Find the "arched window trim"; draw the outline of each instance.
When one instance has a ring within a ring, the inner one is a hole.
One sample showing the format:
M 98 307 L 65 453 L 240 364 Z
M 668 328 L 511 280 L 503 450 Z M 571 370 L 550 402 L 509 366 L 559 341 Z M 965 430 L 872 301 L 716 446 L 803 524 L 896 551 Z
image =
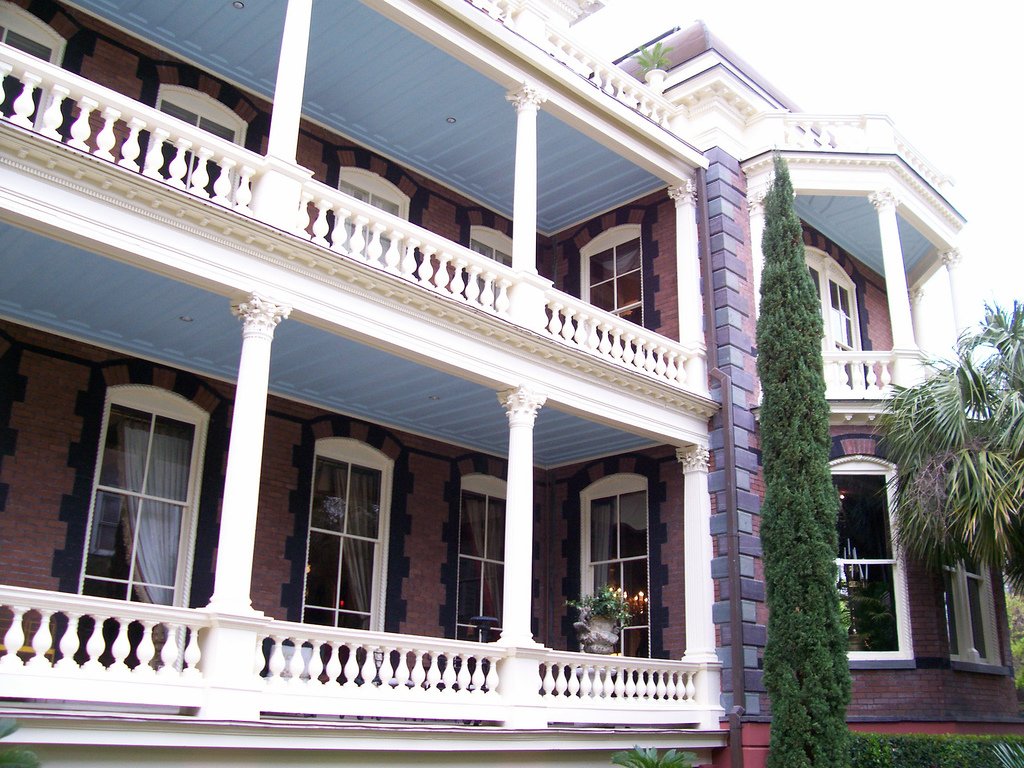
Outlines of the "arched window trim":
M 322 458 L 343 462 L 381 471 L 380 501 L 378 538 L 371 591 L 370 630 L 383 631 L 386 603 L 388 550 L 394 461 L 381 451 L 356 439 L 340 437 L 319 438 L 316 442 L 311 481 L 315 484 L 316 460 Z M 308 573 L 310 537 L 310 518 L 312 514 L 313 495 L 311 491 L 307 514 L 306 569 Z M 306 604 L 306 581 L 304 576 L 301 615 L 305 616 Z
M 848 651 L 848 660 L 856 661 L 910 660 L 914 658 L 906 568 L 906 558 L 894 534 L 894 492 L 897 473 L 894 465 L 876 457 L 865 455 L 850 455 L 829 462 L 832 476 L 855 475 L 884 476 L 886 483 L 886 495 L 888 507 L 893 568 L 893 578 L 896 607 L 898 649 L 894 651 Z M 840 564 L 837 556 L 837 573 Z
M 4 0 L 0 5 L 0 27 L 12 31 L 33 41 L 48 46 L 51 50 L 49 63 L 57 65 L 62 64 L 67 41 L 58 32 L 34 15 L 10 2 Z M 6 42 L 6 33 L 3 38 Z
M 470 250 L 476 250 L 473 246 L 473 241 L 476 241 L 496 252 L 502 253 L 508 256 L 507 260 L 499 258 L 495 255 L 483 254 L 507 266 L 511 266 L 512 238 L 496 229 L 482 225 L 470 225 Z
M 403 219 L 408 220 L 409 216 L 410 198 L 399 187 L 375 172 L 360 168 L 347 166 L 340 168 L 339 183 L 346 183 L 359 189 L 387 200 L 398 206 L 399 211 L 397 215 Z
M 808 267 L 817 271 L 824 284 L 817 285 L 824 328 L 823 349 L 827 352 L 839 351 L 830 319 L 832 311 L 829 281 L 833 282 L 842 289 L 848 292 L 850 304 L 851 335 L 850 346 L 854 351 L 862 349 L 862 342 L 860 330 L 858 298 L 856 286 L 850 276 L 832 256 L 817 248 L 805 245 L 805 261 Z
M 86 567 L 95 516 L 95 505 L 107 438 L 111 407 L 118 405 L 192 424 L 195 428 L 189 472 L 187 499 L 184 509 L 182 526 L 184 546 L 179 550 L 173 604 L 180 607 L 185 605 L 190 592 L 202 473 L 204 463 L 209 414 L 200 406 L 178 394 L 155 386 L 129 384 L 112 386 L 107 389 L 94 471 L 79 581 L 78 592 L 82 593 L 85 585 Z
M 187 110 L 233 131 L 234 135 L 233 143 L 244 146 L 248 124 L 243 118 L 226 105 L 218 101 L 208 94 L 193 88 L 174 84 L 161 84 L 158 89 L 157 104 L 158 109 L 166 101 L 180 108 Z
M 613 314 L 620 314 L 623 310 L 639 307 L 641 326 L 643 322 L 644 312 L 645 288 L 643 274 L 643 242 L 641 224 L 622 224 L 610 228 L 602 232 L 587 243 L 580 250 L 580 275 L 581 297 L 584 301 L 591 302 L 590 260 L 594 255 L 636 239 L 640 241 L 639 269 L 640 275 L 640 294 L 638 303 L 632 303 L 619 306 L 616 298 L 616 306 Z

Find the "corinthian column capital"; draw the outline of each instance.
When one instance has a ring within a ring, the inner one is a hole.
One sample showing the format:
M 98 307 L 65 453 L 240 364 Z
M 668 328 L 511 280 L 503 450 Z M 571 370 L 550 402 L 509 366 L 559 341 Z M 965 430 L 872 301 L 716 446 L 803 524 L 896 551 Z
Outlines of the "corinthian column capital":
M 522 386 L 502 391 L 497 396 L 499 401 L 506 411 L 511 426 L 524 425 L 532 426 L 540 409 L 546 403 L 546 396 L 534 392 Z
M 677 207 L 686 204 L 691 205 L 695 204 L 697 196 L 696 193 L 696 187 L 692 180 L 687 179 L 685 182 L 677 186 L 670 186 L 668 189 L 668 195 L 675 203 Z
M 689 448 L 677 448 L 676 453 L 677 461 L 682 464 L 684 473 L 688 473 L 696 471 L 707 472 L 709 467 L 710 454 L 708 449 L 702 446 L 694 446 Z
M 291 311 L 291 306 L 277 303 L 256 293 L 251 293 L 248 298 L 233 303 L 231 308 L 233 313 L 243 321 L 243 336 L 261 336 L 272 340 L 276 326 L 283 320 L 287 318 Z
M 547 100 L 547 94 L 542 90 L 532 85 L 524 84 L 520 89 L 506 93 L 506 100 L 512 103 L 515 106 L 517 113 L 527 108 L 536 110 L 543 103 Z

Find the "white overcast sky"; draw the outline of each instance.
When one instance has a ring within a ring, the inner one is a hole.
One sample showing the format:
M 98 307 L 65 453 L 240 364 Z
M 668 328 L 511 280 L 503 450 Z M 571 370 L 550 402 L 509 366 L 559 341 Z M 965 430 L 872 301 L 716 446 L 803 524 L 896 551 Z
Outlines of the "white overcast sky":
M 1014 299 L 1024 300 L 1024 255 L 1020 177 L 1024 108 L 1019 82 L 1024 72 L 1024 4 L 1018 0 L 977 0 L 971 3 L 862 0 L 858 3 L 726 0 L 612 0 L 592 21 L 607 13 L 618 38 L 642 42 L 676 25 L 685 26 L 700 18 L 724 42 L 805 111 L 819 113 L 890 115 L 907 140 L 957 183 L 948 197 L 969 222 L 961 234 L 962 268 L 969 310 L 975 319 L 980 318 L 984 301 L 1011 305 Z M 948 298 L 940 281 L 928 285 L 928 315 L 936 326 L 925 333 L 925 346 L 940 352 L 953 333 L 940 327 L 948 321 Z

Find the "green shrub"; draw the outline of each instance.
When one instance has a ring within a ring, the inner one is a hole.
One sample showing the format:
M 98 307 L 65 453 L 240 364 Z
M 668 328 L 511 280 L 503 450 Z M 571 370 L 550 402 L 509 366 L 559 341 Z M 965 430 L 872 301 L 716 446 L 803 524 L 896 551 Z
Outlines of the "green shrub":
M 1024 749 L 1024 736 L 918 735 L 899 735 L 852 733 L 850 741 L 850 768 L 1008 768 L 999 759 L 996 748 L 999 744 L 1018 745 Z

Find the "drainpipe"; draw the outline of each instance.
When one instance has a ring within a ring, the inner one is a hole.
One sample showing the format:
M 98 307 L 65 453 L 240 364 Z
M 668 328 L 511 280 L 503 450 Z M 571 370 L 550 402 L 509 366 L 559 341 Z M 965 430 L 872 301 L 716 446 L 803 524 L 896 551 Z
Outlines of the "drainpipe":
M 729 712 L 730 754 L 732 768 L 744 768 L 742 747 L 742 715 L 745 711 L 742 705 L 745 700 L 742 601 L 739 550 L 739 540 L 734 425 L 731 376 L 719 367 L 716 335 L 713 321 L 714 315 L 713 283 L 710 259 L 710 225 L 707 198 L 706 172 L 698 167 L 697 176 L 698 233 L 703 291 L 706 344 L 710 376 L 718 382 L 721 395 L 721 409 L 723 438 L 727 532 L 728 577 L 730 600 L 730 633 L 731 679 L 734 705 Z

